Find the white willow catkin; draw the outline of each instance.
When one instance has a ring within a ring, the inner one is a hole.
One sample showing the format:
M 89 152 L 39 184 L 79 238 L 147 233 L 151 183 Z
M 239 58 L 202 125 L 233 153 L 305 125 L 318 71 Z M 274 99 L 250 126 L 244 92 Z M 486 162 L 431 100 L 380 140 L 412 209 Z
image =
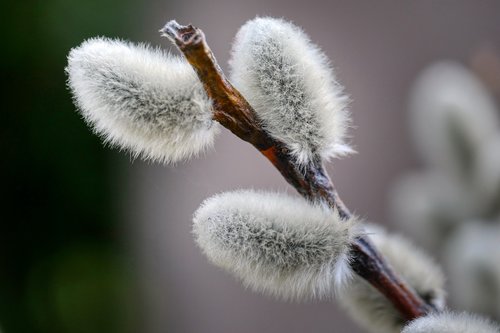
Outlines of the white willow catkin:
M 401 333 L 500 333 L 500 327 L 496 324 L 486 319 L 476 315 L 467 313 L 457 313 L 443 312 L 428 315 L 412 321 L 405 327 Z
M 444 259 L 451 277 L 450 284 L 451 295 L 456 305 L 465 310 L 481 313 L 494 318 L 500 318 L 500 221 L 467 221 L 456 231 L 448 242 L 444 250 Z
M 134 156 L 165 162 L 175 162 L 192 156 L 212 145 L 217 128 L 212 120 L 212 105 L 194 71 L 186 61 L 180 58 L 142 44 L 136 45 L 129 42 L 104 38 L 94 38 L 86 41 L 81 45 L 71 50 L 66 71 L 69 77 L 68 84 L 74 96 L 74 100 L 84 118 L 106 142 L 130 151 Z
M 493 136 L 484 142 L 477 154 L 477 160 L 474 177 L 476 187 L 480 202 L 487 205 L 486 209 L 490 209 L 491 205 L 499 207 L 498 198 L 500 198 L 500 130 Z
M 386 258 L 394 270 L 403 277 L 408 284 L 426 301 L 434 305 L 435 309 L 443 309 L 445 304 L 444 277 L 440 268 L 426 255 L 419 249 L 400 236 L 386 233 L 382 228 L 372 225 L 366 225 L 365 231 L 378 249 Z M 399 333 L 404 324 L 404 320 L 391 303 L 375 288 L 356 275 L 347 288 L 344 288 L 338 299 L 342 306 L 346 309 L 353 319 L 370 332 L 383 333 Z
M 481 82 L 477 79 L 473 73 L 460 64 L 452 61 L 443 61 L 430 66 L 419 76 L 412 91 L 410 103 L 410 123 L 415 142 L 422 156 L 431 166 L 440 168 L 461 178 L 468 176 L 474 163 L 474 153 L 484 140 L 488 138 L 498 130 L 498 112 L 493 100 Z
M 258 192 L 247 190 L 220 194 L 206 200 L 195 213 L 193 229 L 196 241 L 212 263 L 229 271 L 251 289 L 282 298 L 295 300 L 315 298 L 332 297 L 336 289 L 341 289 L 351 275 L 349 263 L 349 246 L 359 233 L 355 220 L 343 221 L 333 211 L 309 203 L 303 199 L 292 197 L 282 194 Z
M 347 99 L 336 79 L 327 58 L 321 50 L 311 42 L 308 36 L 298 27 L 284 20 L 266 17 L 249 20 L 237 34 L 234 42 L 230 64 L 232 81 L 254 108 L 263 125 L 272 136 L 284 142 L 299 163 L 304 164 L 319 156 L 326 158 L 344 155 L 352 151 L 346 143 L 346 132 L 349 125 L 349 117 L 346 109 Z
M 433 169 L 429 170 L 410 173 L 399 179 L 392 189 L 389 197 L 391 202 L 391 212 L 393 220 L 397 222 L 422 245 L 427 249 L 438 250 L 449 235 L 462 221 L 480 213 L 479 198 L 471 194 L 471 190 L 463 182 L 459 182 L 448 174 L 439 170 Z

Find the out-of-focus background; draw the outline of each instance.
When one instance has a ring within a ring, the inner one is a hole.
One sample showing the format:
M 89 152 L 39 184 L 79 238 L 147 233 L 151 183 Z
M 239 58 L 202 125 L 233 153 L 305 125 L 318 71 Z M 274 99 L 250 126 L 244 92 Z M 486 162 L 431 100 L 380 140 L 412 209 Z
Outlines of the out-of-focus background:
M 143 0 L 29 0 L 3 2 L 1 14 L 3 36 L 0 66 L 4 92 L 0 138 L 2 176 L 0 247 L 0 331 L 5 333 L 114 332 L 218 332 L 363 332 L 332 302 L 286 303 L 251 293 L 226 273 L 208 263 L 194 243 L 191 233 L 191 215 L 203 199 L 217 192 L 239 188 L 253 188 L 293 191 L 255 150 L 226 131 L 218 138 L 214 150 L 197 159 L 172 167 L 131 160 L 127 155 L 103 146 L 76 113 L 66 86 L 64 68 L 69 50 L 92 36 L 116 37 L 171 48 L 168 41 L 159 37 L 158 30 L 168 20 L 174 18 L 183 23 L 192 23 L 203 29 L 210 45 L 222 67 L 226 70 L 232 38 L 243 23 L 257 15 L 284 17 L 301 26 L 332 60 L 339 79 L 350 96 L 353 122 L 352 141 L 358 152 L 355 156 L 329 164 L 329 170 L 346 204 L 359 215 L 388 226 L 392 230 L 402 230 L 397 221 L 391 221 L 388 196 L 394 183 L 409 170 L 423 167 L 409 135 L 408 102 L 410 89 L 419 72 L 438 59 L 454 59 L 477 72 L 491 90 L 495 91 L 495 68 L 500 45 L 500 1 L 327 1 Z

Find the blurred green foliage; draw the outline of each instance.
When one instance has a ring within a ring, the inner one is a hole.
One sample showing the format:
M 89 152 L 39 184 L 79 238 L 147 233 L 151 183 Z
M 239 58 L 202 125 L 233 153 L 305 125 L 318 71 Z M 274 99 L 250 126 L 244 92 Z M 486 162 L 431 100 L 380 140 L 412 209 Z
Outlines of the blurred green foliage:
M 116 154 L 103 147 L 99 139 L 92 134 L 76 112 L 67 89 L 65 71 L 67 52 L 88 37 L 103 35 L 112 37 L 131 38 L 138 21 L 135 15 L 141 3 L 128 0 L 45 0 L 41 1 L 11 1 L 3 4 L 0 11 L 3 36 L 0 66 L 3 90 L 2 118 L 0 136 L 1 161 L 3 180 L 1 197 L 2 207 L 0 250 L 0 327 L 4 333 L 41 332 L 122 332 L 133 331 L 133 278 L 124 255 L 119 234 L 120 225 L 112 208 L 117 194 L 113 182 Z

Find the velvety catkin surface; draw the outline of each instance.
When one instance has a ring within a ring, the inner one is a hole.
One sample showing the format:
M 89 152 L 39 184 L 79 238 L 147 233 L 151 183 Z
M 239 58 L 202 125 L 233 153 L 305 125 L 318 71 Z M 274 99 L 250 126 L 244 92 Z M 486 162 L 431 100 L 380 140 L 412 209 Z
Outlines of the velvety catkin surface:
M 340 220 L 339 216 L 328 209 L 313 205 L 303 199 L 282 194 L 240 190 L 217 195 L 206 200 L 195 213 L 193 229 L 196 241 L 209 260 L 232 273 L 252 289 L 286 299 L 298 300 L 318 298 L 332 298 L 336 290 L 342 289 L 352 276 L 349 266 L 349 245 L 359 232 L 358 224 L 354 218 L 346 222 Z
M 69 86 L 73 94 L 74 100 L 84 118 L 106 142 L 130 151 L 132 155 L 163 162 L 175 162 L 192 156 L 212 145 L 218 126 L 212 119 L 212 108 L 211 103 L 191 66 L 183 59 L 143 44 L 138 45 L 128 42 L 103 38 L 94 38 L 86 41 L 71 51 L 68 57 L 67 73 Z
M 344 140 L 349 123 L 347 109 L 347 98 L 343 93 L 343 89 L 337 81 L 326 56 L 309 38 L 300 28 L 282 19 L 263 17 L 249 21 L 241 28 L 235 38 L 230 62 L 231 72 L 231 80 L 255 109 L 265 128 L 275 137 L 285 143 L 299 163 L 306 163 L 318 154 L 324 158 L 344 155 L 352 151 Z

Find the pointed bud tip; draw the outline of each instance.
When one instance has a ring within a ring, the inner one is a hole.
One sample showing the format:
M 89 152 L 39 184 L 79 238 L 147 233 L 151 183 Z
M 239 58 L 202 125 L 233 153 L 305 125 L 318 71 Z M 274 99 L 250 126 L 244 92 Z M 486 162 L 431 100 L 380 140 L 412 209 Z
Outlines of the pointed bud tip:
M 159 31 L 162 37 L 173 38 L 175 37 L 175 32 L 180 30 L 182 27 L 175 19 L 167 22 Z

